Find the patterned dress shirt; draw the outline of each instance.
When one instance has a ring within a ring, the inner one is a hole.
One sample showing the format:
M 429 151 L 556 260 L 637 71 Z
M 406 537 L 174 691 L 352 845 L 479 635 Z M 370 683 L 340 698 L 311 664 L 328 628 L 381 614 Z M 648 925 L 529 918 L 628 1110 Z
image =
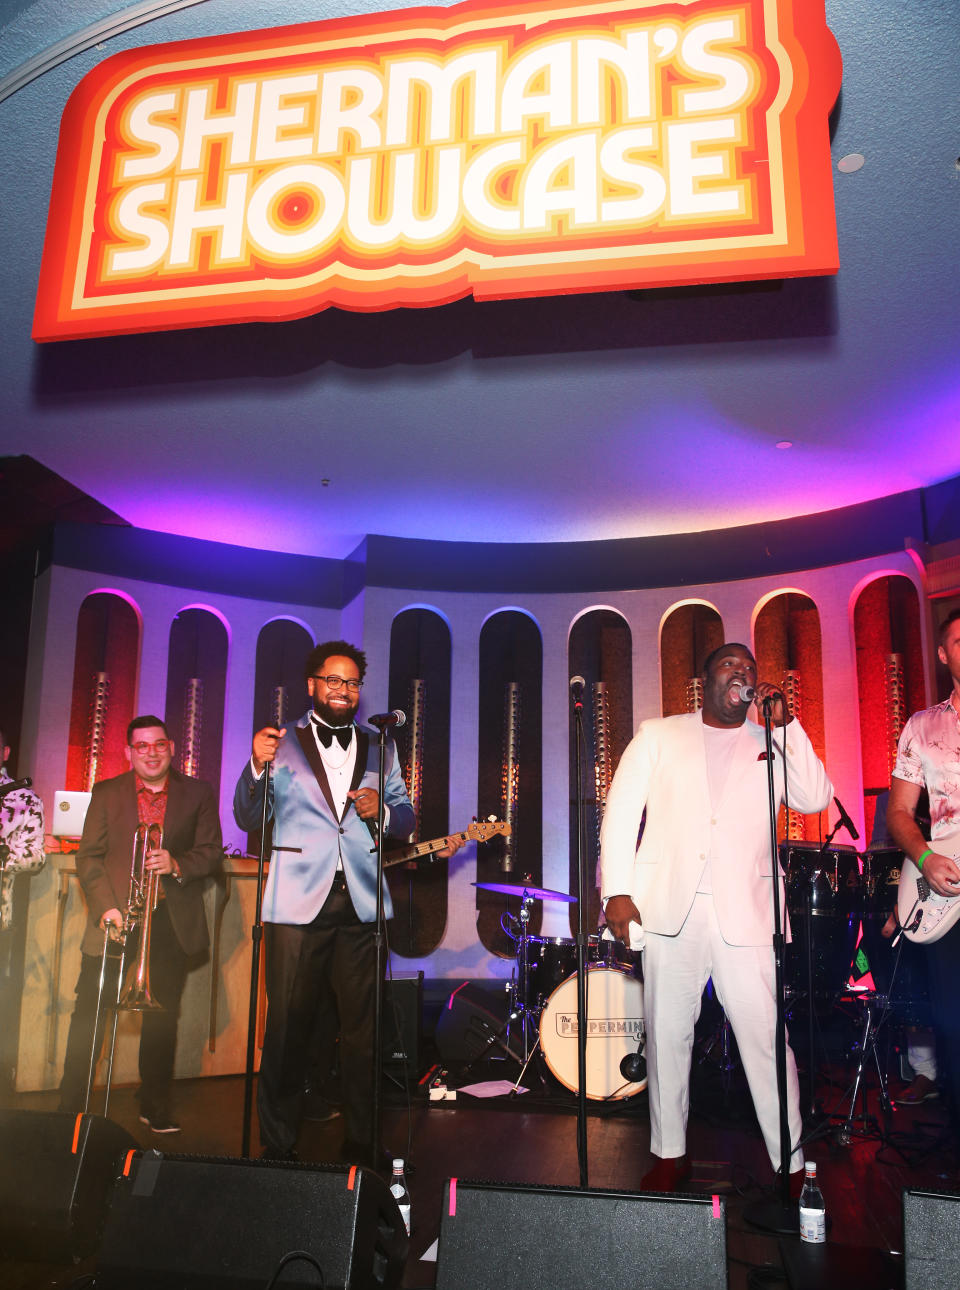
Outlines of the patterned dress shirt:
M 44 813 L 41 798 L 30 789 L 18 789 L 0 798 L 0 858 L 3 862 L 3 877 L 0 889 L 0 929 L 9 928 L 12 922 L 12 897 L 14 880 L 18 873 L 35 872 L 42 868 L 46 858 L 44 848 Z M 4 767 L 0 771 L 0 786 L 11 783 L 12 778 Z
M 912 784 L 927 788 L 929 797 L 932 841 L 960 833 L 960 716 L 949 699 L 941 703 L 920 711 L 910 717 L 901 733 L 893 776 Z

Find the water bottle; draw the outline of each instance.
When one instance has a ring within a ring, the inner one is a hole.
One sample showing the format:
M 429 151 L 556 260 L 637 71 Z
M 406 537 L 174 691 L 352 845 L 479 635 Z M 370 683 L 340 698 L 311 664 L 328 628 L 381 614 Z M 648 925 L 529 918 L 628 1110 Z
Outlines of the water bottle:
M 404 1171 L 404 1160 L 400 1158 L 394 1158 L 392 1167 L 391 1192 L 397 1202 L 408 1237 L 411 1231 L 411 1202 Z
M 804 1183 L 799 1202 L 800 1237 L 802 1241 L 813 1243 L 823 1243 L 825 1239 L 825 1205 L 823 1196 L 817 1181 L 817 1168 L 815 1163 L 806 1163 Z

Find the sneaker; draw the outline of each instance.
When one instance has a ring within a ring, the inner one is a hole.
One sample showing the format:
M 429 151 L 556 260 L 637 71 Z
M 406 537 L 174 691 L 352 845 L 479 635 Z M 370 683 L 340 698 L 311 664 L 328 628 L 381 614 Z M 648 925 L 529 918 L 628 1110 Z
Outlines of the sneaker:
M 156 1114 L 149 1115 L 142 1112 L 139 1116 L 140 1122 L 150 1128 L 152 1132 L 160 1134 L 174 1134 L 181 1132 L 181 1126 L 168 1115 Z
M 924 1102 L 938 1097 L 938 1090 L 935 1082 L 922 1074 L 918 1074 L 910 1084 L 897 1096 L 891 1100 L 897 1105 L 918 1105 Z

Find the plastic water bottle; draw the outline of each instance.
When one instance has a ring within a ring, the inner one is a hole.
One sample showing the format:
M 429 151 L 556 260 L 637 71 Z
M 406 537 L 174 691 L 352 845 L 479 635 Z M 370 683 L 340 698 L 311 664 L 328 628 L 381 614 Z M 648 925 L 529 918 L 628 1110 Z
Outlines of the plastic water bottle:
M 405 1177 L 403 1158 L 394 1158 L 392 1168 L 392 1177 L 390 1190 L 397 1202 L 405 1227 L 408 1237 L 411 1231 L 411 1201 Z
M 800 1236 L 802 1241 L 813 1243 L 823 1243 L 825 1239 L 825 1205 L 823 1196 L 817 1181 L 817 1168 L 815 1163 L 806 1163 L 804 1183 L 799 1203 Z

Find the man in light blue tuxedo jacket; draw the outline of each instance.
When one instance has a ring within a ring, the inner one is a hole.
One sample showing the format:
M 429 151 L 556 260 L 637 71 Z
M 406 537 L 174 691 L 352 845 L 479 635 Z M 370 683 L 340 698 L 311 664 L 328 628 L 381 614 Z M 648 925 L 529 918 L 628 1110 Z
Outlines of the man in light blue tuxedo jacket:
M 338 1015 L 346 1159 L 372 1162 L 372 1069 L 375 974 L 376 860 L 372 838 L 379 812 L 377 734 L 354 724 L 366 662 L 364 654 L 345 641 L 319 644 L 306 659 L 306 684 L 313 706 L 290 730 L 267 727 L 254 735 L 252 756 L 240 776 L 234 797 L 234 816 L 241 829 L 258 830 L 262 817 L 266 762 L 272 762 L 268 816 L 273 822 L 273 854 L 263 902 L 268 1009 L 258 1088 L 258 1110 L 262 1151 L 266 1158 L 295 1159 L 312 1032 L 318 1015 Z M 395 744 L 386 747 L 385 828 L 392 835 L 405 838 L 415 829 L 415 816 L 400 771 Z M 384 888 L 385 917 L 392 915 L 389 891 Z

